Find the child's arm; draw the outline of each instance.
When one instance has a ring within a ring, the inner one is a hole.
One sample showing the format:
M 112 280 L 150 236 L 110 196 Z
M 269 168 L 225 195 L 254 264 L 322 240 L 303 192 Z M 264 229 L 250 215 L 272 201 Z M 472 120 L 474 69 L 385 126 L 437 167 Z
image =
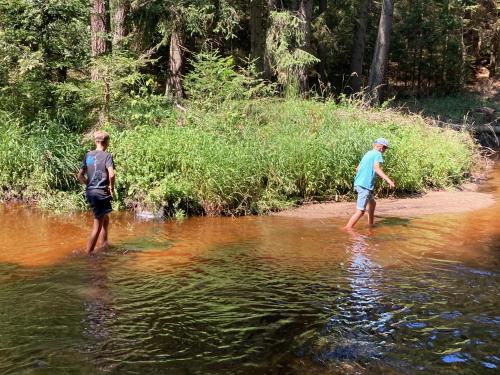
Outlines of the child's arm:
M 374 169 L 377 175 L 378 175 L 383 179 L 389 184 L 390 188 L 395 188 L 395 185 L 393 181 L 385 174 L 380 166 L 380 163 L 376 161 L 374 164 Z
M 78 181 L 82 184 L 86 185 L 88 181 L 85 172 L 84 168 L 80 169 L 77 177 Z
M 112 166 L 108 166 L 110 167 L 107 167 L 109 182 L 109 191 L 112 196 L 113 194 L 115 182 L 115 174 L 114 167 Z

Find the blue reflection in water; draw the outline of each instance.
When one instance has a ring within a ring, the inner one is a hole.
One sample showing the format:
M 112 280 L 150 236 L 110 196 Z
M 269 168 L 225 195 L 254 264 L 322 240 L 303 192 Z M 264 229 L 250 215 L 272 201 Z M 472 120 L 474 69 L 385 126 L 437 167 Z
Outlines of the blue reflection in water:
M 446 363 L 460 363 L 467 362 L 468 359 L 466 358 L 465 354 L 459 353 L 452 353 L 454 354 L 449 354 L 442 357 L 442 361 Z
M 373 249 L 369 248 L 368 237 L 357 233 L 352 233 L 351 243 L 347 249 L 350 255 L 349 264 L 347 271 L 346 279 L 350 288 L 350 293 L 338 299 L 336 308 L 331 309 L 337 313 L 331 317 L 327 325 L 326 334 L 326 342 L 322 344 L 321 352 L 319 356 L 321 361 L 332 360 L 364 360 L 375 359 L 381 356 L 382 352 L 378 339 L 383 337 L 372 333 L 383 334 L 387 329 L 387 325 L 393 317 L 392 313 L 384 310 L 379 301 L 384 296 L 378 288 L 379 282 L 382 278 L 382 268 L 370 259 L 370 253 Z

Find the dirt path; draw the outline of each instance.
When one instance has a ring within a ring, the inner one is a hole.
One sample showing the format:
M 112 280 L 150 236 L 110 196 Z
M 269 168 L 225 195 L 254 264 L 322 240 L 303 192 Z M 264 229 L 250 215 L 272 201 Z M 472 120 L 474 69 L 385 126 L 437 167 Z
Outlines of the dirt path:
M 440 191 L 438 192 L 429 192 L 424 195 L 416 197 L 396 199 L 391 198 L 387 199 L 377 199 L 377 204 L 376 215 L 383 217 L 417 217 L 432 214 L 455 213 L 470 211 L 487 207 L 495 203 L 494 195 L 473 191 Z M 308 219 L 317 219 L 339 217 L 348 218 L 355 210 L 355 202 L 334 202 L 330 203 L 307 204 L 297 208 L 281 212 L 276 214 L 277 216 L 292 217 Z

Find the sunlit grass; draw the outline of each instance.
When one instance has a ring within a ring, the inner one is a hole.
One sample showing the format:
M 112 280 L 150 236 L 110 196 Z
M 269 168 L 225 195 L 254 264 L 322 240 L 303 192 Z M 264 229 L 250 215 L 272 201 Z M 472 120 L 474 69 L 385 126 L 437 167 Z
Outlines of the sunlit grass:
M 413 192 L 456 185 L 468 177 L 477 149 L 469 134 L 429 127 L 419 116 L 404 116 L 390 110 L 367 110 L 354 104 L 342 104 L 295 100 L 264 100 L 226 103 L 224 108 L 211 112 L 198 111 L 194 105 L 176 115 L 169 109 L 165 117 L 157 116 L 150 120 L 142 114 L 136 114 L 129 126 L 124 116 L 117 125 L 106 128 L 111 134 L 111 147 L 117 168 L 117 201 L 121 207 L 156 210 L 163 209 L 165 214 L 181 216 L 186 214 L 231 215 L 262 213 L 281 209 L 295 203 L 310 200 L 339 199 L 351 195 L 355 167 L 364 153 L 371 149 L 374 138 L 383 137 L 390 139 L 391 148 L 385 155 L 385 169 L 396 182 L 399 192 Z M 48 122 L 22 126 L 6 116 L 0 128 L 0 185 L 3 196 L 37 200 L 41 206 L 74 209 L 83 206 L 81 191 L 74 178 L 86 148 L 80 141 L 81 135 L 69 132 L 61 125 Z M 381 185 L 379 195 L 388 191 Z M 143 125 L 138 124 L 138 119 L 143 119 Z
M 238 214 L 257 213 L 278 209 L 299 201 L 318 199 L 338 199 L 351 193 L 355 167 L 364 153 L 369 150 L 374 139 L 382 136 L 390 139 L 392 146 L 386 157 L 386 169 L 396 180 L 399 192 L 413 192 L 431 188 L 440 188 L 454 185 L 466 178 L 472 166 L 475 146 L 468 134 L 428 127 L 421 118 L 403 116 L 391 111 L 367 111 L 356 107 L 306 101 L 263 101 L 232 106 L 231 111 L 189 114 L 183 127 L 171 122 L 159 127 L 140 127 L 123 131 L 112 129 L 115 140 L 113 151 L 124 173 L 119 183 L 121 200 L 129 205 L 136 204 L 152 207 L 165 206 L 209 214 Z

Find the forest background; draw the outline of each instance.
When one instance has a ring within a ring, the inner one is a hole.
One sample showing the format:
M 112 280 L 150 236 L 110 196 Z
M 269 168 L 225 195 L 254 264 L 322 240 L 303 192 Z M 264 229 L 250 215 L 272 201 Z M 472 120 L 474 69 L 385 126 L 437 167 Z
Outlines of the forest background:
M 476 108 L 486 108 L 487 123 L 499 109 L 495 86 L 500 46 L 500 6 L 496 0 L 287 0 L 1 0 L 0 9 L 0 193 L 3 199 L 31 200 L 51 209 L 74 209 L 84 207 L 82 195 L 74 177 L 93 130 L 101 127 L 112 133 L 112 148 L 118 167 L 117 204 L 128 208 L 160 210 L 166 215 L 259 213 L 280 209 L 297 202 L 315 199 L 339 199 L 351 193 L 352 168 L 374 138 L 384 134 L 395 146 L 388 155 L 388 170 L 398 181 L 398 192 L 411 192 L 457 184 L 470 174 L 478 148 L 467 133 L 429 127 L 423 117 L 387 110 L 391 102 L 406 103 L 406 110 L 425 110 L 427 114 L 439 116 L 438 120 L 462 123 L 466 114 Z M 493 94 L 485 98 L 465 92 L 481 75 Z

